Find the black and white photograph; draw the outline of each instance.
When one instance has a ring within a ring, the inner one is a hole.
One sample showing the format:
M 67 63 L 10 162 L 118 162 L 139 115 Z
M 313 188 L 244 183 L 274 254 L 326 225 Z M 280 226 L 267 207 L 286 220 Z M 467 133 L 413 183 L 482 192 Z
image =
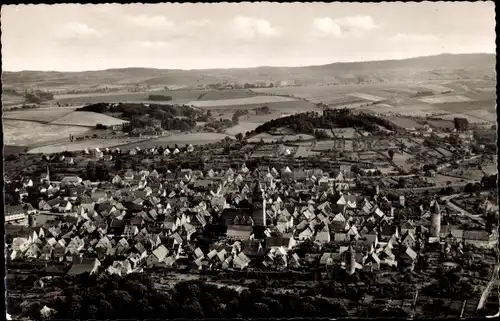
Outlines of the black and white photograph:
M 499 216 L 497 178 L 496 42 L 494 1 L 444 2 L 313 3 L 245 2 L 239 3 L 15 4 L 1 6 L 2 111 L 5 239 L 6 320 L 290 319 L 455 318 L 491 318 L 500 317 L 500 289 Z

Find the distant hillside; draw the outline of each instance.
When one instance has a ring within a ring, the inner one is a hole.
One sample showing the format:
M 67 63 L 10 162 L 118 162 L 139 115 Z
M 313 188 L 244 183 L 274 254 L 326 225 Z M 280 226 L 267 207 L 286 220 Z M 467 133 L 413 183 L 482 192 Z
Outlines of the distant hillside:
M 3 71 L 3 77 L 4 87 L 25 87 L 38 86 L 42 88 L 48 88 L 61 86 L 94 85 L 102 84 L 113 85 L 141 84 L 146 85 L 192 85 L 207 84 L 228 81 L 243 83 L 247 82 L 268 81 L 289 81 L 298 80 L 303 84 L 330 83 L 360 83 L 414 80 L 482 78 L 487 77 L 495 80 L 495 72 L 496 56 L 492 54 L 444 54 L 440 55 L 399 60 L 339 63 L 335 63 L 319 66 L 297 67 L 266 67 L 231 69 L 187 70 L 140 68 L 111 69 L 98 71 L 72 72 L 34 71 L 11 72 Z

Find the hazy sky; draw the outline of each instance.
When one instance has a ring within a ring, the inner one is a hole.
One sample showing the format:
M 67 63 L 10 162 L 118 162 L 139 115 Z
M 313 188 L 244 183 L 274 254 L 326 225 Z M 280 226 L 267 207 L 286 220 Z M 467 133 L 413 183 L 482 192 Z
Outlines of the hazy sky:
M 2 32 L 2 61 L 4 70 L 50 70 L 73 71 L 128 67 L 146 67 L 180 69 L 219 68 L 264 66 L 293 66 L 321 64 L 344 61 L 395 59 L 443 53 L 495 53 L 495 23 L 493 2 L 460 3 L 456 2 L 426 3 L 379 3 L 375 4 L 337 3 L 303 3 L 287 4 L 265 3 L 226 4 L 75 5 L 3 5 L 1 14 Z

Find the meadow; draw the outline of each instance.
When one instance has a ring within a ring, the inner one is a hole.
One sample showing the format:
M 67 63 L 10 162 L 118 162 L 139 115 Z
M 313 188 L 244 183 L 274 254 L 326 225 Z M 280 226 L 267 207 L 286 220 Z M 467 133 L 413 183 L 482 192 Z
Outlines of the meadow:
M 9 145 L 24 146 L 28 146 L 45 142 L 54 141 L 58 141 L 62 139 L 65 139 L 69 141 L 69 135 L 77 135 L 85 133 L 89 129 L 81 126 L 63 126 L 42 124 L 30 121 L 23 121 L 4 119 L 3 122 L 4 140 L 4 144 Z
M 116 118 L 102 114 L 98 113 L 82 111 L 75 111 L 55 120 L 51 122 L 51 124 L 81 126 L 94 127 L 98 124 L 109 126 L 120 125 L 127 122 L 127 121 Z
M 205 91 L 201 90 L 173 90 L 169 91 L 161 91 L 139 92 L 106 93 L 71 94 L 61 95 L 56 95 L 55 100 L 60 103 L 65 104 L 85 104 L 102 103 L 125 102 L 144 102 L 146 101 L 150 103 L 169 103 L 168 101 L 162 102 L 156 101 L 156 102 L 148 100 L 149 95 L 163 95 L 172 96 L 172 101 L 181 100 L 196 100 Z
M 266 104 L 278 102 L 285 102 L 294 101 L 294 99 L 285 97 L 275 96 L 256 96 L 252 97 L 241 98 L 229 99 L 223 99 L 205 100 L 201 100 L 193 101 L 187 104 L 197 107 L 214 107 L 237 106 L 253 104 Z
M 58 143 L 52 144 L 48 144 L 44 146 L 34 148 L 29 150 L 28 153 L 58 153 L 66 151 L 81 151 L 87 149 L 92 150 L 96 148 L 103 148 L 110 147 L 127 144 L 136 143 L 141 142 L 130 138 L 120 138 L 118 139 L 88 139 L 83 141 L 65 142 Z
M 217 90 L 209 91 L 205 94 L 201 94 L 198 98 L 198 100 L 203 101 L 213 100 L 236 99 L 247 98 L 257 96 L 249 90 L 245 89 L 229 89 L 225 90 Z
M 6 119 L 24 120 L 29 121 L 50 122 L 67 115 L 73 112 L 77 107 L 47 107 L 49 108 L 44 108 L 28 109 L 12 111 L 7 111 L 3 113 L 3 118 Z

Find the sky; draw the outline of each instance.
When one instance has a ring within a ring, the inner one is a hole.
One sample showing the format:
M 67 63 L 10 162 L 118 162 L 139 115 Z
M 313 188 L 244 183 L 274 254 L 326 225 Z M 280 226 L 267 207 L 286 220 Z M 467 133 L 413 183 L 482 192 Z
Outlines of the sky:
M 166 69 L 200 69 L 266 66 L 295 66 L 318 65 L 336 62 L 399 59 L 445 53 L 495 53 L 495 15 L 493 2 L 440 2 L 400 3 L 287 3 L 143 4 L 117 4 L 87 5 L 69 4 L 47 5 L 4 5 L 1 10 L 2 70 L 12 71 L 33 70 L 75 71 L 133 67 L 146 67 Z

